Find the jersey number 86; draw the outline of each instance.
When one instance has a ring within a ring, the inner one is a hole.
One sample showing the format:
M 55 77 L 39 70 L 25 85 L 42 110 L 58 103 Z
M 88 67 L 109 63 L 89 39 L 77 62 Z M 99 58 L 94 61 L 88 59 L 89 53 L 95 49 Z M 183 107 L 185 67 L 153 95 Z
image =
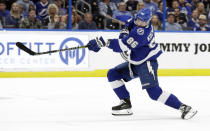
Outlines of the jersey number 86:
M 135 48 L 138 44 L 138 42 L 133 40 L 135 39 L 132 37 L 131 37 L 128 39 L 127 40 L 128 45 L 129 45 L 133 48 Z

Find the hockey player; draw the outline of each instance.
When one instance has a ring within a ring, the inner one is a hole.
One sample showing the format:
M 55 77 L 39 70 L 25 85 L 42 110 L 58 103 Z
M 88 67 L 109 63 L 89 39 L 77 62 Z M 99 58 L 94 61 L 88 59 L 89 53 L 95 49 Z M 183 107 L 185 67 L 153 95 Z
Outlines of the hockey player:
M 189 119 L 193 117 L 197 112 L 197 111 L 193 109 L 189 106 L 182 103 L 176 96 L 161 89 L 158 82 L 158 78 L 157 74 L 158 66 L 157 57 L 159 57 L 162 52 L 159 46 L 155 41 L 154 30 L 152 26 L 150 21 L 152 16 L 151 11 L 147 8 L 143 8 L 137 13 L 136 17 L 128 21 L 125 27 L 122 31 L 120 35 L 120 39 L 109 39 L 106 43 L 103 38 L 104 37 L 97 38 L 89 41 L 89 50 L 97 52 L 103 47 L 107 47 L 111 49 L 115 52 L 121 53 L 121 55 L 127 62 L 121 64 L 112 69 L 109 70 L 107 75 L 109 83 L 110 83 L 114 91 L 121 101 L 119 105 L 112 107 L 112 115 L 132 115 L 132 109 L 131 111 L 132 106 L 130 101 L 130 97 L 129 93 L 126 88 L 124 82 L 127 82 L 135 78 L 140 78 L 141 84 L 142 84 L 142 88 L 146 90 L 149 96 L 152 100 L 159 101 L 163 103 L 168 106 L 181 111 L 182 115 L 181 116 L 182 119 Z

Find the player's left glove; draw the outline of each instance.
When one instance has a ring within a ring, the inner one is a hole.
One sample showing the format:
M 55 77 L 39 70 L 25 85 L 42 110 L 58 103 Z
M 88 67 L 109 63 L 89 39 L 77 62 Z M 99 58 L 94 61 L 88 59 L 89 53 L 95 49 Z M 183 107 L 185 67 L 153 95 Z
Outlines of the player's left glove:
M 106 46 L 106 44 L 103 38 L 103 37 L 98 38 L 97 36 L 96 39 L 90 40 L 88 44 L 88 46 L 89 44 L 88 49 L 94 51 L 94 52 L 98 52 L 101 48 L 102 47 Z

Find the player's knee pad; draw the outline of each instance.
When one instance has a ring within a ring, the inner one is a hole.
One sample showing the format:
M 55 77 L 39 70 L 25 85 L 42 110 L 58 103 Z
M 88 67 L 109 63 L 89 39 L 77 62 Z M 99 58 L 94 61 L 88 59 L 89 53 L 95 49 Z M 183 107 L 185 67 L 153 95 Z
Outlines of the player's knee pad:
M 120 80 L 121 78 L 121 76 L 119 72 L 114 68 L 112 69 L 110 69 L 107 74 L 108 81 L 111 82 L 116 80 Z
M 152 100 L 158 100 L 158 99 L 162 93 L 162 89 L 158 86 L 156 87 L 147 88 L 146 90 L 148 94 Z

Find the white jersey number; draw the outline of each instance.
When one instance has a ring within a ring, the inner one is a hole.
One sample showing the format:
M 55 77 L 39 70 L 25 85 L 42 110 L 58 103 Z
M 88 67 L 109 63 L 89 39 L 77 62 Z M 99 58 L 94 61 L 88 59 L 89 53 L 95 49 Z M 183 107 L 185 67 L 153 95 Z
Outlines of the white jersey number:
M 135 39 L 133 37 L 129 37 L 131 38 L 127 39 L 127 43 L 133 48 L 135 48 L 138 44 L 138 42 L 133 40 Z
M 152 29 L 150 33 L 147 38 L 148 42 L 150 41 L 150 43 L 148 44 L 150 48 L 154 48 L 156 44 L 155 41 L 155 39 L 153 27 L 152 28 Z

